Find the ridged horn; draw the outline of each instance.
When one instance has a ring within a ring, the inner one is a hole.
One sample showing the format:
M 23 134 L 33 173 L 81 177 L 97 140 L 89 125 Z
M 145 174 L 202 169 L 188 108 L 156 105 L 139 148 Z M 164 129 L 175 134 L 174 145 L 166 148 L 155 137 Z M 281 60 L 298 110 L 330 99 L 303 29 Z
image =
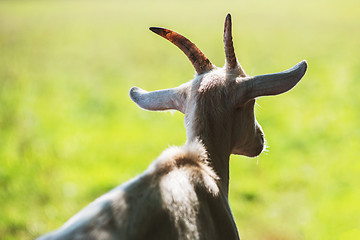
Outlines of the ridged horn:
M 199 75 L 209 71 L 213 69 L 214 67 L 212 63 L 210 61 L 196 46 L 196 45 L 189 40 L 183 36 L 171 30 L 163 28 L 154 27 L 150 27 L 150 30 L 168 40 L 182 50 L 191 62 L 194 67 L 196 71 Z
M 241 67 L 237 60 L 234 49 L 233 45 L 232 36 L 232 24 L 230 12 L 226 17 L 224 27 L 224 34 L 223 39 L 225 52 L 226 60 L 226 65 L 229 70 L 231 70 L 235 69 L 239 71 L 239 75 L 243 76 L 247 76 L 246 75 L 244 71 Z

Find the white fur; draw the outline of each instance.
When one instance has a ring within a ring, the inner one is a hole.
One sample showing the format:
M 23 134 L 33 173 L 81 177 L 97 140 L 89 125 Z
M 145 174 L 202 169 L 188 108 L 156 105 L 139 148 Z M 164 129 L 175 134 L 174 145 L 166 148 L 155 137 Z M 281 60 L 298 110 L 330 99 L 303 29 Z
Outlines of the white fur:
M 209 67 L 209 62 L 192 43 L 167 30 L 156 28 L 155 32 L 172 41 L 177 41 L 177 46 L 181 46 L 193 64 L 203 74 L 195 75 L 193 80 L 176 88 L 148 92 L 136 87 L 130 90 L 130 98 L 142 108 L 156 111 L 174 109 L 184 113 L 187 141 L 184 146 L 170 148 L 161 154 L 142 175 L 118 187 L 96 200 L 73 217 L 58 230 L 42 237 L 39 239 L 88 239 L 125 239 L 129 240 L 146 239 L 208 239 L 240 239 L 228 201 L 229 175 L 229 158 L 231 154 L 239 154 L 256 158 L 263 150 L 265 141 L 263 132 L 254 115 L 255 98 L 261 96 L 276 95 L 289 90 L 296 85 L 305 73 L 307 66 L 306 60 L 281 73 L 248 77 L 235 58 L 233 50 L 231 34 L 231 18 L 228 14 L 225 24 L 225 49 L 227 62 L 223 68 Z M 198 53 L 196 60 L 191 53 Z M 207 73 L 201 70 L 207 68 Z M 200 63 L 206 64 L 201 68 Z

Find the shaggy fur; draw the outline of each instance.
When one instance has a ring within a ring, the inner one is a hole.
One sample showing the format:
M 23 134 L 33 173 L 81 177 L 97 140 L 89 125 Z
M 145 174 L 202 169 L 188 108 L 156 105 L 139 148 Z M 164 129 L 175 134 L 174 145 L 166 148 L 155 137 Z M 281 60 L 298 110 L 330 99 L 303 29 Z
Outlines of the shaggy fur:
M 262 96 L 275 95 L 288 91 L 298 83 L 306 71 L 307 63 L 303 61 L 286 71 L 280 73 L 263 75 L 252 77 L 247 76 L 236 59 L 232 43 L 230 14 L 225 21 L 224 39 L 226 58 L 226 65 L 222 68 L 218 68 L 211 64 L 195 45 L 184 37 L 170 30 L 159 28 L 150 29 L 173 43 L 184 51 L 198 72 L 193 80 L 175 88 L 149 92 L 135 87 L 130 90 L 130 96 L 137 105 L 148 110 L 160 110 L 175 109 L 185 114 L 185 124 L 188 142 L 182 147 L 174 147 L 167 150 L 140 176 L 120 186 L 96 200 L 72 218 L 60 229 L 41 238 L 41 240 L 50 239 L 125 239 L 129 240 L 146 239 L 170 239 L 191 240 L 204 239 L 208 240 L 223 239 L 232 240 L 240 238 L 228 202 L 229 176 L 229 158 L 231 154 L 239 154 L 251 157 L 258 156 L 264 149 L 264 134 L 254 115 L 255 98 Z
M 105 239 L 212 239 L 216 236 L 221 236 L 226 233 L 211 231 L 204 235 L 201 230 L 207 227 L 204 223 L 210 220 L 205 218 L 214 203 L 226 200 L 217 186 L 218 177 L 208 164 L 208 157 L 204 146 L 197 141 L 186 144 L 182 147 L 173 147 L 166 150 L 155 160 L 143 174 L 123 184 L 96 200 L 73 217 L 58 230 L 39 238 L 39 240 L 54 239 Z M 205 205 L 198 204 L 206 198 Z M 228 227 L 226 222 L 220 222 L 224 227 Z M 216 225 L 212 221 L 210 225 Z

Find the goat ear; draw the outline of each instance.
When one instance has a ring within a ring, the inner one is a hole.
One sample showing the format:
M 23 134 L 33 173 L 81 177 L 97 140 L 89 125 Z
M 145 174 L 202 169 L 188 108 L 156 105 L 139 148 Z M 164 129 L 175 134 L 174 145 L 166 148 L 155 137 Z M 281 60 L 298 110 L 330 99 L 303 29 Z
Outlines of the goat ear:
M 257 97 L 264 96 L 277 95 L 288 91 L 294 87 L 301 79 L 304 75 L 307 69 L 307 62 L 304 60 L 293 67 L 285 71 L 277 73 L 271 74 L 262 75 L 251 77 L 246 78 L 242 81 L 246 88 L 247 92 L 247 98 L 252 99 Z
M 144 109 L 154 111 L 171 110 L 171 109 L 180 111 L 180 112 L 184 113 L 185 109 L 185 105 L 187 96 L 185 89 L 180 86 L 180 87 L 169 89 L 148 92 L 144 90 L 137 87 L 131 88 L 129 94 L 131 99 L 140 107 Z

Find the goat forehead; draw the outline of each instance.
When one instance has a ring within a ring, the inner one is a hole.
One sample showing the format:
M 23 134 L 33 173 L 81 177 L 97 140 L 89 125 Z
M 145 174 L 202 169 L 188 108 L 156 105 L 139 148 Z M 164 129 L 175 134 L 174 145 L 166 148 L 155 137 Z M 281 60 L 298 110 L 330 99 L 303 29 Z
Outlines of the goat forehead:
M 199 82 L 198 92 L 200 93 L 204 93 L 211 90 L 215 89 L 219 89 L 219 90 L 225 87 L 226 85 L 227 79 L 226 72 L 222 69 L 216 69 L 206 74 L 200 79 L 198 80 Z

